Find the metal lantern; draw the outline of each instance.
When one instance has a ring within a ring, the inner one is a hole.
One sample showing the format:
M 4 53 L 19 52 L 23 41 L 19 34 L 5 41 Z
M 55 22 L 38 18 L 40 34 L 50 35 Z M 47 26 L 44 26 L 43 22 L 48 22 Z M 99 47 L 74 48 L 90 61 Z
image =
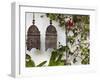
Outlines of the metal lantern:
M 29 51 L 33 48 L 40 49 L 40 32 L 35 24 L 35 20 L 33 18 L 33 25 L 30 26 L 27 33 L 27 40 L 26 44 L 27 46 L 27 50 L 29 50 Z
M 49 48 L 57 48 L 57 33 L 56 29 L 52 24 L 52 20 L 50 20 L 50 24 L 47 28 L 46 31 L 45 44 L 45 50 L 47 50 Z

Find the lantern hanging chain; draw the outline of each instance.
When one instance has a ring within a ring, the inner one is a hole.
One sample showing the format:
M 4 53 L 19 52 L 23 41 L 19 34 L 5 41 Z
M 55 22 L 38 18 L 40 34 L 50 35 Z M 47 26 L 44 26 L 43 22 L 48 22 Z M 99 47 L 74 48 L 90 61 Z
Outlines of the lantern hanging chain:
M 35 15 L 33 11 L 33 20 L 35 20 Z
M 35 15 L 33 11 L 33 24 L 35 24 Z

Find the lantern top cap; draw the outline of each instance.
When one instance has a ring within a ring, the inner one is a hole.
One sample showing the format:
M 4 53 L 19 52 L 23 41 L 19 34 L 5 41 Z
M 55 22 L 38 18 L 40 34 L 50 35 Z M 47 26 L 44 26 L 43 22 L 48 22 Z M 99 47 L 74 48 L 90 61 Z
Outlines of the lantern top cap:
M 50 20 L 50 24 L 52 25 L 52 20 Z
M 33 18 L 33 23 L 32 21 L 33 25 L 35 24 L 35 20 Z

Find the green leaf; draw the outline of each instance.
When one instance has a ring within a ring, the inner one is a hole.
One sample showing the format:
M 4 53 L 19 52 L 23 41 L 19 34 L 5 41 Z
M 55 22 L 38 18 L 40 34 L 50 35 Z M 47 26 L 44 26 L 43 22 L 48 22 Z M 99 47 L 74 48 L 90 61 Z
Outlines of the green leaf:
M 89 57 L 85 58 L 81 61 L 81 64 L 89 64 Z
M 47 63 L 47 61 L 45 61 L 41 62 L 41 63 L 36 66 L 39 67 L 40 67 Z
M 30 60 L 28 61 L 26 61 L 26 67 L 35 67 L 35 65 L 34 61 Z
M 75 41 L 74 36 L 68 36 L 67 41 L 71 43 L 72 45 Z
M 30 55 L 26 54 L 26 59 L 31 59 Z
M 49 62 L 49 66 L 55 65 L 55 61 L 58 56 L 58 55 L 57 51 L 52 51 L 51 56 Z
M 60 62 L 62 58 L 62 56 L 64 55 L 60 54 L 57 60 L 56 61 L 56 62 Z
M 89 16 L 88 15 L 86 16 L 82 16 L 82 22 L 86 23 L 84 24 L 89 24 L 90 20 L 89 22 Z

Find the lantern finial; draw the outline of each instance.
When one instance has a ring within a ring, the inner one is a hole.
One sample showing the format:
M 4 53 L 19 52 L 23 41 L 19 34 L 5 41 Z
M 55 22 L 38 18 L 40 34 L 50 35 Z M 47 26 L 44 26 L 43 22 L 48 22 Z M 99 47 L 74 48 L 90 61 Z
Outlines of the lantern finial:
M 35 21 L 34 18 L 32 23 L 35 24 Z
M 52 24 L 52 20 L 50 20 L 50 24 Z

